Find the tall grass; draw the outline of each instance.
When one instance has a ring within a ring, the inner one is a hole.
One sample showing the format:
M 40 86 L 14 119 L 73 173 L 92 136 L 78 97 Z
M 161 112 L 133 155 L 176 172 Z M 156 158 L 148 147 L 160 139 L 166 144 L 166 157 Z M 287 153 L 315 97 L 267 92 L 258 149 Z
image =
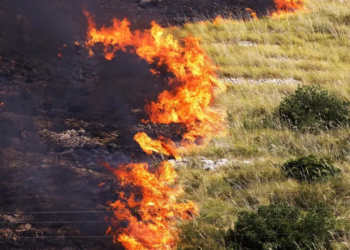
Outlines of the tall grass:
M 197 23 L 189 24 L 171 31 L 178 38 L 191 34 L 202 39 L 201 43 L 208 54 L 219 67 L 218 74 L 228 86 L 227 92 L 218 96 L 216 105 L 228 113 L 228 135 L 223 138 L 215 138 L 207 148 L 188 152 L 187 157 L 192 164 L 179 167 L 180 179 L 186 190 L 185 199 L 195 200 L 201 207 L 201 216 L 194 221 L 181 224 L 182 234 L 179 249 L 225 249 L 222 232 L 233 226 L 239 212 L 243 210 L 256 210 L 258 206 L 278 200 L 303 209 L 308 208 L 321 201 L 331 204 L 340 222 L 350 219 L 349 207 L 350 191 L 350 127 L 316 133 L 288 129 L 280 124 L 276 111 L 282 98 L 294 92 L 299 84 L 318 84 L 345 99 L 350 99 L 350 2 L 335 0 L 310 0 L 307 5 L 311 13 L 300 13 L 286 19 L 275 19 L 267 18 L 243 22 L 231 21 L 218 25 L 209 24 L 205 26 Z M 343 172 L 341 176 L 333 177 L 327 182 L 312 184 L 303 184 L 286 178 L 281 169 L 282 165 L 287 159 L 312 154 L 321 157 L 330 157 Z M 250 160 L 252 164 L 244 164 L 239 161 L 235 161 L 215 171 L 208 172 L 201 168 L 200 158 L 202 155 L 211 159 L 225 158 L 232 160 Z M 334 241 L 334 249 L 350 249 L 350 237 L 346 223 L 339 223 L 340 237 Z M 275 78 L 282 79 L 292 78 L 300 82 L 275 84 Z M 230 83 L 227 78 L 239 79 L 238 83 Z M 252 46 L 244 46 L 249 42 Z

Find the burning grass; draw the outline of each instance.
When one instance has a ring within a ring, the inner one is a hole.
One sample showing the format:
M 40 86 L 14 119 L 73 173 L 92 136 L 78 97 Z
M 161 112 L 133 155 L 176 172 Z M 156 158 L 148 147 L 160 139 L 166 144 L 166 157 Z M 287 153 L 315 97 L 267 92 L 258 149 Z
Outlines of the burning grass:
M 110 61 L 117 50 L 129 51 L 152 63 L 158 58 L 158 66 L 166 64 L 175 77 L 167 80 L 175 86 L 172 92 L 163 92 L 156 101 L 146 105 L 150 123 L 184 123 L 186 131 L 181 142 L 176 143 L 162 137 L 153 140 L 145 133 L 136 134 L 135 139 L 147 154 L 156 152 L 181 158 L 179 144 L 186 149 L 185 154 L 191 163 L 177 169 L 184 192 L 181 188 L 170 185 L 176 180 L 176 174 L 172 166 L 164 162 L 154 174 L 146 163 L 131 163 L 112 170 L 123 185 L 140 188 L 143 199 L 121 192 L 121 199 L 110 204 L 115 211 L 115 225 L 122 220 L 127 220 L 129 225 L 116 231 L 107 230 L 128 249 L 169 249 L 176 246 L 176 241 L 180 239 L 179 249 L 225 249 L 223 232 L 232 226 L 241 210 L 255 210 L 261 205 L 266 205 L 275 200 L 300 208 L 309 208 L 321 201 L 332 205 L 340 220 L 349 219 L 347 202 L 350 188 L 349 141 L 349 128 L 314 133 L 293 131 L 281 125 L 276 113 L 280 100 L 295 91 L 297 84 L 319 84 L 345 98 L 350 100 L 349 75 L 350 57 L 348 52 L 350 29 L 347 22 L 350 15 L 348 4 L 327 0 L 308 3 L 309 13 L 297 12 L 284 18 L 292 9 L 304 10 L 304 6 L 294 5 L 290 7 L 282 5 L 272 18 L 255 19 L 244 22 L 230 20 L 226 21 L 219 17 L 212 22 L 188 24 L 181 28 L 169 30 L 170 35 L 153 22 L 151 30 L 143 32 L 130 32 L 127 21 L 113 21 L 113 27 L 97 29 L 90 18 L 87 46 L 91 48 L 97 42 L 105 43 L 105 58 Z M 310 185 L 287 179 L 280 168 L 287 159 L 309 154 L 332 158 L 344 175 L 331 177 L 329 181 Z M 222 84 L 216 77 L 216 69 L 225 82 L 228 78 L 236 84 L 227 83 L 227 93 L 219 93 L 216 104 L 227 111 L 229 127 L 227 136 L 220 138 L 213 137 L 224 132 L 224 115 L 212 107 L 215 86 L 223 89 Z M 199 158 L 203 156 L 215 159 L 223 157 L 233 161 L 213 172 L 208 172 L 201 167 Z M 333 244 L 335 248 L 341 245 L 349 245 L 347 228 L 342 225 L 337 227 L 344 233 Z M 175 228 L 179 219 L 188 219 L 197 212 L 197 206 L 188 200 L 196 201 L 201 209 L 199 218 L 180 223 L 181 233 Z M 199 149 L 191 146 L 201 143 L 205 145 L 210 142 L 208 147 Z M 174 37 L 185 38 L 183 47 Z M 189 34 L 202 38 L 201 44 Z M 283 79 L 294 79 L 292 83 L 286 84 Z M 276 85 L 276 78 L 281 79 L 282 84 Z M 213 67 L 212 60 L 221 67 Z M 247 165 L 238 160 L 249 160 Z M 153 74 L 158 75 L 158 71 L 154 69 Z
M 270 14 L 272 18 L 279 18 L 289 16 L 293 13 L 297 12 L 301 12 L 305 11 L 304 0 L 274 0 L 276 10 L 271 12 L 271 14 Z
M 171 194 L 164 202 L 173 206 L 169 209 L 161 202 L 154 202 L 155 192 L 150 184 L 156 181 L 151 181 L 146 185 L 139 185 L 147 195 L 154 191 L 152 199 L 146 199 L 142 202 L 124 194 L 124 199 L 111 204 L 116 211 L 115 220 L 128 220 L 130 225 L 116 235 L 116 240 L 123 242 L 125 247 L 132 249 L 136 246 L 147 248 L 173 247 L 179 235 L 180 243 L 179 248 L 225 249 L 223 237 L 225 230 L 233 226 L 240 211 L 255 210 L 261 205 L 267 205 L 274 199 L 299 208 L 309 208 L 322 201 L 331 205 L 341 221 L 349 219 L 347 202 L 350 188 L 349 176 L 350 166 L 347 162 L 350 154 L 349 139 L 349 128 L 314 133 L 293 131 L 286 128 L 280 123 L 276 113 L 280 100 L 295 91 L 297 84 L 319 84 L 345 98 L 350 99 L 349 76 L 350 57 L 348 52 L 350 29 L 347 22 L 349 14 L 348 3 L 324 0 L 308 2 L 309 13 L 298 12 L 285 18 L 267 18 L 242 22 L 218 18 L 213 22 L 188 24 L 181 28 L 168 30 L 176 37 L 183 38 L 191 34 L 202 39 L 201 44 L 208 55 L 219 66 L 218 71 L 223 80 L 232 79 L 235 84 L 227 83 L 227 93 L 220 93 L 215 104 L 227 111 L 229 126 L 228 135 L 222 138 L 215 138 L 206 149 L 190 148 L 185 153 L 191 164 L 179 167 L 178 172 L 185 196 L 179 201 L 192 200 L 200 205 L 200 216 L 194 221 L 180 222 L 181 233 L 174 229 L 176 223 L 168 218 L 169 213 L 178 213 L 179 219 L 185 214 L 174 208 L 180 204 L 190 204 L 184 211 L 197 211 L 192 203 L 174 203 L 172 192 L 177 193 L 176 189 L 170 189 L 163 194 Z M 124 21 L 114 21 L 114 28 L 125 29 L 122 33 L 114 32 L 112 38 L 101 33 L 90 23 L 91 38 L 86 45 L 91 46 L 98 41 L 113 47 L 106 46 L 105 55 L 110 60 L 117 49 L 127 50 L 130 45 L 138 49 L 130 51 L 151 62 L 155 55 L 175 73 L 175 80 L 184 83 L 173 92 L 163 92 L 156 103 L 150 103 L 146 108 L 150 116 L 150 122 L 168 124 L 173 122 L 186 124 L 187 131 L 181 144 L 185 147 L 199 141 L 205 144 L 216 134 L 214 124 L 220 124 L 218 132 L 222 131 L 223 116 L 208 106 L 212 103 L 213 87 L 222 85 L 214 76 L 216 71 L 195 38 L 185 38 L 185 44 L 191 49 L 185 53 L 188 57 L 180 55 L 183 50 L 172 36 L 165 36 L 159 26 L 153 24 L 153 29 L 144 33 L 133 33 L 128 30 L 128 22 Z M 280 168 L 287 159 L 309 154 L 332 158 L 344 174 L 340 176 L 331 177 L 329 181 L 310 185 L 287 179 Z M 160 172 L 152 174 L 144 163 L 125 166 L 115 172 L 127 185 L 163 178 Z M 178 151 L 174 143 L 164 138 L 151 139 L 145 134 L 137 134 L 135 138 L 147 153 L 160 152 L 166 155 L 177 155 Z M 202 170 L 199 158 L 203 156 L 213 159 L 224 158 L 231 160 L 249 160 L 248 165 L 239 161 L 234 161 L 213 172 Z M 346 228 L 342 223 L 338 228 L 344 233 L 333 244 L 335 248 L 349 244 Z M 142 207 L 145 212 L 137 215 L 154 223 L 141 223 L 132 211 Z M 186 95 L 193 96 L 194 92 L 199 95 L 198 106 L 192 106 Z M 165 214 L 158 220 L 160 213 L 153 213 L 155 204 L 158 212 L 165 206 Z M 138 169 L 143 173 L 141 180 L 133 171 Z M 295 79 L 292 83 L 283 83 L 286 78 Z M 126 209 L 127 213 L 122 215 L 116 212 Z M 276 78 L 281 80 L 282 84 L 276 85 Z M 144 228 L 144 236 L 139 232 L 139 228 Z M 145 236 L 152 235 L 159 240 Z M 182 107 L 191 107 L 187 111 Z
M 286 128 L 280 123 L 276 114 L 280 101 L 286 96 L 294 93 L 299 84 L 318 84 L 345 99 L 350 99 L 350 78 L 348 71 L 350 64 L 349 42 L 350 28 L 347 21 L 350 14 L 349 2 L 324 0 L 308 2 L 306 7 L 310 9 L 310 13 L 298 13 L 287 18 L 276 19 L 266 18 L 244 22 L 227 22 L 214 25 L 189 24 L 172 32 L 179 38 L 189 33 L 202 38 L 202 45 L 213 61 L 219 65 L 219 73 L 223 81 L 227 81 L 228 91 L 217 98 L 217 104 L 228 112 L 229 124 L 229 135 L 212 141 L 208 147 L 187 153 L 190 164 L 179 167 L 179 175 L 185 190 L 186 198 L 196 201 L 201 207 L 200 215 L 196 221 L 181 224 L 183 232 L 181 248 L 196 246 L 203 249 L 225 249 L 220 231 L 233 226 L 240 211 L 247 210 L 255 210 L 261 205 L 268 205 L 271 200 L 278 200 L 299 208 L 312 207 L 320 201 L 330 204 L 337 213 L 338 221 L 350 220 L 348 198 L 350 187 L 349 177 L 350 167 L 348 160 L 350 155 L 349 128 L 345 127 L 336 130 L 324 131 L 318 133 L 293 131 Z M 319 157 L 330 157 L 343 172 L 342 176 L 333 177 L 327 182 L 310 185 L 298 183 L 284 177 L 281 167 L 287 159 L 313 154 Z M 239 160 L 212 172 L 201 169 L 200 158 L 204 156 L 211 159 L 226 158 L 230 160 Z M 333 244 L 333 249 L 349 249 L 350 244 L 348 228 L 342 224 L 338 227 L 343 234 Z M 287 83 L 288 78 L 296 79 L 295 83 Z M 242 160 L 250 160 L 251 164 L 242 164 Z M 281 83 L 277 85 L 275 79 L 280 79 Z M 323 249 L 316 245 L 314 249 Z M 188 237 L 191 233 L 196 237 Z M 228 78 L 233 79 L 232 84 Z
M 155 174 L 150 172 L 148 164 L 144 163 L 118 166 L 118 169 L 113 169 L 108 166 L 120 182 L 122 186 L 131 186 L 131 195 L 124 192 L 120 192 L 120 199 L 112 203 L 111 206 L 115 212 L 115 217 L 112 218 L 112 225 L 119 228 L 117 232 L 113 232 L 111 228 L 106 231 L 115 235 L 115 240 L 121 242 L 126 249 L 170 249 L 176 246 L 178 235 L 178 231 L 176 227 L 176 219 L 189 220 L 194 215 L 198 214 L 198 206 L 192 202 L 182 203 L 178 203 L 176 199 L 183 191 L 181 188 L 174 188 L 168 185 L 173 185 L 177 175 L 173 168 L 172 164 L 168 162 L 163 162 Z M 120 228 L 120 221 L 128 221 L 128 226 L 124 228 Z M 142 195 L 142 198 L 138 197 L 137 187 Z
M 107 60 L 113 59 L 116 51 L 120 50 L 134 53 L 151 64 L 156 64 L 157 68 L 150 71 L 157 77 L 160 73 L 158 69 L 165 64 L 168 71 L 174 74 L 173 78 L 168 77 L 167 82 L 173 87 L 172 91 L 164 91 L 158 96 L 158 100 L 147 104 L 145 109 L 150 118 L 143 123 L 168 124 L 180 124 L 187 128 L 181 139 L 176 145 L 171 139 L 160 136 L 156 139 L 151 138 L 145 133 L 139 132 L 134 137 L 146 154 L 150 154 L 154 152 L 180 159 L 178 150 L 199 145 L 205 145 L 216 135 L 223 134 L 225 129 L 225 119 L 223 113 L 212 108 L 215 88 L 224 89 L 224 85 L 217 79 L 214 66 L 199 44 L 199 40 L 189 36 L 183 39 L 184 45 L 182 45 L 169 34 L 165 36 L 163 28 L 153 22 L 150 30 L 132 32 L 129 27 L 129 23 L 125 18 L 122 22 L 113 18 L 111 27 L 102 27 L 98 29 L 89 13 L 84 12 L 88 20 L 87 40 L 86 45 L 90 52 L 90 56 L 95 55 L 91 48 L 97 43 L 101 43 L 105 46 L 104 55 Z M 115 241 L 120 242 L 127 249 L 172 249 L 177 245 L 178 231 L 176 224 L 178 220 L 187 220 L 198 214 L 198 206 L 192 202 L 178 202 L 177 200 L 183 192 L 181 187 L 170 187 L 176 181 L 177 175 L 171 163 L 163 161 L 157 170 L 152 174 L 147 163 L 134 163 L 118 166 L 116 170 L 106 164 L 120 181 L 120 185 L 125 189 L 130 188 L 130 192 L 119 191 L 120 199 L 110 205 L 114 211 L 113 225 L 117 227 L 116 231 L 111 228 L 107 230 L 107 234 L 113 234 Z M 119 221 L 127 221 L 127 227 L 120 227 Z M 182 131 L 176 131 L 179 135 Z

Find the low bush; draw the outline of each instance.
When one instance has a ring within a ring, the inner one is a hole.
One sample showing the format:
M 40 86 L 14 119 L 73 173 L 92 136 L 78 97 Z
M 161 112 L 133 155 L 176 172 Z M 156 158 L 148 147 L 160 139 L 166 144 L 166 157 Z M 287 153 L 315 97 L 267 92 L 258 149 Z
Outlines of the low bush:
M 342 171 L 333 165 L 332 161 L 326 158 L 318 158 L 314 155 L 310 155 L 305 157 L 300 157 L 296 159 L 287 161 L 283 166 L 285 173 L 288 178 L 292 178 L 301 181 L 305 181 L 309 182 L 314 181 L 321 181 L 326 179 L 331 176 L 333 176 L 340 173 Z
M 299 128 L 315 128 L 315 127 L 323 129 L 336 127 L 341 125 L 345 125 L 349 124 L 350 110 L 349 112 L 350 102 L 342 100 L 336 95 L 325 90 L 320 87 L 313 85 L 308 85 L 306 86 L 298 87 L 294 94 L 291 95 L 284 98 L 280 104 L 279 111 L 280 118 L 283 123 L 287 123 L 291 126 Z
M 234 230 L 229 230 L 226 235 L 225 240 L 227 248 L 232 250 L 245 249 L 253 250 L 270 249 L 276 250 L 315 249 L 322 247 L 326 249 L 330 249 L 330 245 L 333 238 L 330 232 L 335 230 L 335 219 L 333 214 L 330 209 L 323 205 L 319 205 L 314 210 L 305 211 L 282 204 L 272 204 L 268 206 L 260 206 L 257 213 L 247 211 L 240 213 Z

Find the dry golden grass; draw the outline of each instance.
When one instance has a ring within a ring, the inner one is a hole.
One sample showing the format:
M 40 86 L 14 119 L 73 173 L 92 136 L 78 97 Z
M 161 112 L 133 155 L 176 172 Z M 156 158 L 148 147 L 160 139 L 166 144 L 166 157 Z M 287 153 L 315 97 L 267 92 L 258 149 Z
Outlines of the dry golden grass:
M 174 35 L 180 38 L 190 33 L 202 39 L 202 45 L 214 62 L 220 66 L 219 74 L 223 81 L 227 81 L 228 91 L 220 95 L 216 105 L 228 113 L 228 136 L 214 139 L 208 147 L 188 153 L 186 157 L 191 161 L 190 165 L 179 167 L 180 179 L 186 190 L 185 199 L 192 199 L 199 203 L 201 210 L 200 217 L 191 222 L 180 224 L 184 234 L 179 249 L 225 249 L 222 237 L 222 231 L 233 226 L 239 212 L 243 210 L 256 210 L 258 206 L 268 204 L 273 200 L 280 200 L 297 207 L 306 208 L 321 201 L 331 204 L 339 220 L 350 219 L 349 207 L 350 189 L 350 127 L 316 133 L 293 131 L 282 126 L 276 114 L 279 103 L 286 96 L 294 92 L 299 84 L 317 84 L 338 95 L 342 98 L 350 100 L 350 2 L 335 0 L 311 0 L 306 4 L 312 13 L 301 13 L 285 19 L 265 19 L 242 22 L 231 21 L 218 25 L 209 24 L 205 26 L 195 23 L 173 30 Z M 328 182 L 312 184 L 303 184 L 286 178 L 281 169 L 282 164 L 288 159 L 311 154 L 321 157 L 327 156 L 335 160 L 335 165 L 344 171 L 341 176 L 331 178 Z M 251 164 L 233 163 L 214 171 L 202 171 L 200 160 L 202 156 L 212 159 L 222 158 L 253 161 Z M 350 249 L 350 234 L 334 241 L 334 249 Z M 281 79 L 293 78 L 300 83 L 274 83 L 274 78 Z M 229 83 L 226 78 L 239 78 L 239 83 Z M 340 223 L 339 229 L 344 231 L 349 228 Z M 244 46 L 249 42 L 255 46 Z M 258 79 L 265 79 L 261 84 Z M 250 82 L 251 78 L 258 81 Z

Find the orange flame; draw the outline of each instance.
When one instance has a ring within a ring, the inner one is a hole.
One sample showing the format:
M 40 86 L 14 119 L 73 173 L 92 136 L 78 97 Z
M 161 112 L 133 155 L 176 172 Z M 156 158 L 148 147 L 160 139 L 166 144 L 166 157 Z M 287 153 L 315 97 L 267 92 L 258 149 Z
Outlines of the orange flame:
M 225 19 L 220 15 L 216 17 L 212 22 L 212 23 L 216 25 L 221 24 L 225 22 Z
M 184 134 L 183 146 L 193 143 L 198 140 L 205 140 L 224 132 L 224 115 L 211 107 L 213 100 L 213 93 L 215 88 L 225 89 L 224 85 L 218 81 L 215 72 L 216 68 L 201 47 L 198 40 L 192 37 L 188 37 L 184 39 L 185 47 L 180 46 L 179 42 L 174 39 L 172 35 L 163 36 L 164 30 L 154 22 L 152 22 L 152 28 L 141 33 L 140 31 L 131 32 L 129 27 L 130 23 L 125 19 L 122 21 L 112 19 L 113 27 L 104 27 L 98 30 L 89 13 L 85 11 L 87 17 L 89 22 L 88 37 L 86 44 L 90 51 L 91 56 L 94 54 L 91 49 L 94 44 L 102 42 L 105 46 L 104 52 L 106 60 L 111 60 L 117 50 L 127 51 L 127 47 L 134 47 L 130 51 L 136 54 L 150 63 L 155 63 L 156 58 L 158 67 L 165 63 L 169 70 L 174 73 L 176 79 L 169 79 L 169 85 L 176 81 L 182 83 L 172 91 L 165 91 L 158 96 L 158 101 L 150 103 L 145 107 L 150 117 L 150 121 L 154 123 L 162 123 L 166 124 L 175 123 L 185 124 L 188 132 Z M 152 70 L 151 73 L 160 73 L 156 70 Z
M 250 12 L 251 16 L 254 20 L 258 20 L 257 13 L 255 12 L 250 8 L 246 8 L 246 10 Z
M 58 53 L 57 57 L 59 58 L 62 58 L 63 56 L 64 55 L 60 52 Z M 59 51 L 63 51 L 62 50 L 62 47 L 64 48 L 68 45 L 64 44 L 62 45 L 64 46 L 58 48 Z
M 304 0 L 274 0 L 275 8 L 276 10 L 271 12 L 270 15 L 271 18 L 282 18 L 287 17 L 293 15 L 298 11 L 299 12 L 304 12 L 306 13 L 310 11 L 306 9 L 304 5 Z M 232 18 L 229 18 L 225 19 L 221 16 L 219 15 L 211 22 L 215 25 L 217 25 L 227 23 L 228 23 L 230 20 L 232 24 Z M 258 20 L 258 17 L 256 12 L 250 8 L 246 8 L 247 11 L 249 11 L 251 16 L 253 20 Z M 198 23 L 204 26 L 205 26 L 210 22 L 208 21 L 202 21 Z
M 107 60 L 112 60 L 116 51 L 121 50 L 136 54 L 151 64 L 155 64 L 159 67 L 166 64 L 175 77 L 167 80 L 173 87 L 173 91 L 165 91 L 159 95 L 157 102 L 148 103 L 145 108 L 149 116 L 149 121 L 143 121 L 146 122 L 169 124 L 173 123 L 182 124 L 186 129 L 180 143 L 182 148 L 186 148 L 201 144 L 206 144 L 215 135 L 224 134 L 224 115 L 211 107 L 215 89 L 225 90 L 224 85 L 219 81 L 215 73 L 216 68 L 200 46 L 199 40 L 192 37 L 185 38 L 182 45 L 170 35 L 164 35 L 164 30 L 153 21 L 151 30 L 130 32 L 129 23 L 125 18 L 122 22 L 113 18 L 111 27 L 103 27 L 98 30 L 89 12 L 83 11 L 88 19 L 88 28 L 86 46 L 89 50 L 90 56 L 94 55 L 92 48 L 96 43 L 102 43 L 104 47 L 104 55 Z M 115 212 L 113 220 L 115 225 L 121 221 L 128 221 L 127 227 L 114 231 L 111 227 L 106 232 L 115 236 L 115 240 L 121 242 L 126 249 L 170 249 L 176 246 L 178 234 L 176 224 L 178 219 L 184 220 L 198 214 L 198 207 L 194 202 L 178 203 L 177 199 L 183 192 L 180 187 L 174 187 L 177 176 L 172 164 L 164 161 L 157 170 L 150 172 L 148 163 L 135 163 L 119 166 L 116 170 L 106 164 L 120 181 L 120 185 L 138 190 L 142 197 L 138 197 L 135 193 L 120 192 L 120 199 L 110 205 Z M 135 135 L 134 139 L 148 155 L 155 152 L 174 157 L 178 159 L 180 150 L 170 139 L 159 137 L 155 140 L 149 137 L 146 133 L 140 132 Z M 158 69 L 152 69 L 151 73 L 156 75 L 160 73 Z
M 126 249 L 158 249 L 170 249 L 176 246 L 176 242 L 178 234 L 176 227 L 176 221 L 174 218 L 185 220 L 198 213 L 198 206 L 192 202 L 184 203 L 178 203 L 176 198 L 183 193 L 182 189 L 171 187 L 177 177 L 173 167 L 169 162 L 163 162 L 156 173 L 152 173 L 148 170 L 149 166 L 145 163 L 124 165 L 112 170 L 122 185 L 131 185 L 139 189 L 142 194 L 142 200 L 133 193 L 129 195 L 124 192 L 119 193 L 121 198 L 110 205 L 115 211 L 112 223 L 115 227 L 122 221 L 128 220 L 128 226 L 114 233 L 111 228 L 108 232 L 113 234 L 116 241 L 122 242 Z
M 304 11 L 306 10 L 304 6 L 304 0 L 274 0 L 276 9 L 276 11 L 272 12 L 271 15 L 272 18 L 279 18 L 288 16 L 292 14 L 297 11 Z
M 204 20 L 206 21 L 199 21 L 198 23 L 203 26 L 207 26 L 210 22 L 209 20 Z M 188 25 L 187 23 L 186 25 Z
M 180 159 L 179 155 L 178 157 L 177 155 L 175 146 L 169 139 L 167 144 L 159 140 L 154 140 L 150 138 L 147 134 L 143 132 L 139 132 L 134 136 L 134 140 L 140 145 L 144 152 L 150 155 L 154 152 L 161 154 L 163 154 L 169 156 L 173 156 L 177 159 Z

